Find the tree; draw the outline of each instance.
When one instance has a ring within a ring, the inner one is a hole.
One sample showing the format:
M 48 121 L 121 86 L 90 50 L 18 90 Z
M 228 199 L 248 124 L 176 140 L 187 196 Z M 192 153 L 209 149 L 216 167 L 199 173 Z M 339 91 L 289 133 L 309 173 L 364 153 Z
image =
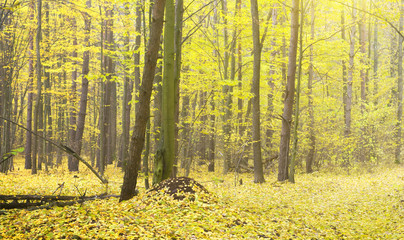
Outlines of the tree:
M 9 29 L 14 17 L 12 10 L 8 10 L 9 6 L 14 6 L 15 0 L 8 5 L 6 1 L 3 5 L 4 9 L 0 9 L 0 79 L 1 77 L 0 86 L 0 116 L 11 119 L 13 114 L 12 108 L 13 106 L 13 79 L 16 71 L 18 73 L 18 64 L 17 59 L 19 58 L 15 53 L 18 48 L 17 44 L 15 44 L 18 34 L 13 33 L 12 29 Z M 13 168 L 13 161 L 11 151 L 13 140 L 13 133 L 11 123 L 2 119 L 0 121 L 0 172 L 6 173 Z M 14 100 L 14 104 L 17 105 L 17 104 Z
M 397 85 L 398 89 L 397 96 L 397 117 L 396 132 L 397 130 L 396 137 L 396 144 L 395 159 L 395 163 L 401 163 L 401 149 L 402 125 L 403 105 L 402 107 L 403 101 L 403 42 L 404 38 L 400 35 L 398 38 L 398 74 Z M 400 7 L 400 12 L 399 31 L 402 32 L 404 28 L 404 0 L 401 0 Z
M 34 68 L 33 53 L 34 55 L 33 30 L 29 35 L 29 63 L 28 61 L 29 68 L 28 87 L 27 110 L 27 116 L 26 123 L 27 129 L 32 130 L 32 126 L 33 96 L 33 92 L 32 90 L 33 88 Z M 25 156 L 25 169 L 32 169 L 32 135 L 30 131 L 26 132 Z M 30 3 L 30 12 L 29 19 L 32 21 L 34 18 L 34 3 L 32 0 Z
M 224 145 L 224 158 L 223 173 L 227 174 L 232 164 L 231 159 L 231 141 L 232 127 L 231 123 L 232 113 L 232 88 L 229 84 L 225 84 L 222 89 L 224 97 L 223 104 L 223 123 Z M 228 27 L 227 14 L 228 16 L 227 0 L 222 0 L 221 3 L 222 7 L 223 23 L 223 39 L 224 51 L 223 56 L 220 56 L 221 61 L 219 61 L 219 69 L 221 69 L 221 64 L 223 64 L 222 74 L 223 78 L 222 80 L 227 81 L 229 80 L 228 72 L 229 64 L 229 58 Z M 219 44 L 219 34 L 217 34 L 217 41 Z M 235 80 L 233 75 L 230 79 L 231 81 Z M 219 18 L 216 18 L 217 22 L 219 22 Z M 234 44 L 231 45 L 234 46 Z
M 170 178 L 175 157 L 175 82 L 174 68 L 175 54 L 174 42 L 175 24 L 175 6 L 173 0 L 166 1 L 165 14 L 164 45 L 164 57 L 162 95 L 162 122 L 160 140 L 161 142 L 159 152 L 157 154 L 154 172 L 153 184 L 160 182 L 165 179 Z M 161 153 L 162 157 L 159 157 Z
M 260 116 L 260 86 L 261 52 L 262 47 L 260 41 L 259 20 L 258 5 L 257 0 L 251 0 L 251 11 L 252 19 L 254 55 L 254 67 L 253 76 L 252 91 L 254 95 L 252 100 L 253 110 L 253 142 L 254 164 L 254 183 L 260 183 L 264 182 L 263 169 L 261 155 L 261 137 L 260 133 L 261 129 Z
M 184 13 L 183 4 L 183 0 L 177 0 L 175 8 L 175 25 L 174 48 L 175 55 L 174 70 L 174 77 L 175 99 L 175 156 L 172 175 L 174 178 L 177 174 L 178 169 L 177 167 L 178 163 L 179 149 L 179 143 L 178 139 L 179 135 L 179 115 L 180 91 L 179 86 L 180 88 L 181 69 L 182 63 L 181 65 L 182 57 L 182 41 L 183 19 L 183 11 Z
M 128 161 L 129 155 L 130 125 L 130 119 L 131 105 L 130 103 L 132 99 L 133 86 L 134 84 L 132 79 L 129 75 L 130 68 L 128 63 L 130 58 L 127 54 L 125 60 L 127 61 L 125 71 L 124 91 L 123 95 L 122 108 L 122 136 L 120 152 L 118 166 L 122 166 Z M 135 69 L 134 76 L 137 88 L 140 81 L 140 52 L 141 36 L 140 34 L 142 25 L 141 6 L 139 0 L 136 4 L 136 17 L 135 28 L 136 32 L 135 43 L 135 53 L 133 54 Z M 130 48 L 130 34 L 128 29 L 126 35 L 125 40 L 126 50 L 129 54 Z M 125 14 L 128 15 L 130 14 L 129 3 L 125 3 Z
M 291 33 L 289 49 L 287 81 L 285 95 L 284 105 L 282 117 L 282 126 L 281 135 L 279 156 L 278 175 L 278 181 L 284 181 L 288 179 L 288 166 L 289 162 L 288 160 L 291 129 L 292 118 L 293 104 L 295 93 L 295 86 L 296 64 L 297 49 L 299 24 L 299 0 L 293 0 L 292 8 L 291 13 Z
M 78 48 L 77 29 L 77 18 L 71 18 L 71 22 L 74 33 L 72 44 L 73 44 L 73 48 L 72 57 L 73 65 L 71 89 L 70 109 L 69 126 L 69 135 L 70 147 L 74 149 L 76 136 L 77 114 L 76 104 L 77 98 L 77 79 L 78 73 L 77 66 L 78 51 L 77 53 Z M 68 158 L 68 167 L 69 171 L 78 171 L 78 161 L 70 155 Z
M 81 94 L 80 101 L 80 105 L 78 114 L 77 123 L 75 134 L 75 140 L 74 149 L 78 155 L 80 155 L 82 146 L 82 140 L 84 132 L 86 115 L 87 115 L 87 103 L 89 80 L 88 80 L 90 57 L 90 52 L 88 49 L 90 45 L 89 41 L 91 28 L 91 19 L 88 13 L 83 12 L 85 33 L 84 44 L 87 49 L 83 52 L 82 78 Z M 71 170 L 78 171 L 78 159 L 74 162 L 74 166 Z M 87 0 L 86 5 L 87 9 L 91 9 L 91 0 Z
M 38 125 L 39 121 L 41 121 L 40 117 L 42 105 L 42 82 L 41 75 L 42 71 L 40 45 L 41 40 L 42 22 L 42 0 L 37 0 L 37 29 L 35 41 L 36 53 L 36 60 L 37 86 L 36 102 L 34 118 L 34 132 L 38 132 Z M 35 137 L 35 142 L 34 155 L 32 160 L 32 164 L 31 173 L 33 174 L 37 174 L 37 156 L 39 141 L 40 141 L 36 135 Z
M 151 24 L 150 37 L 148 45 L 148 50 L 145 57 L 145 66 L 143 72 L 142 87 L 142 91 L 139 92 L 139 107 L 136 113 L 135 125 L 131 139 L 130 150 L 130 157 L 126 168 L 120 197 L 120 201 L 128 200 L 134 196 L 136 192 L 136 186 L 138 173 L 140 165 L 141 155 L 145 140 L 145 134 L 147 122 L 149 120 L 150 110 L 150 100 L 155 71 L 160 43 L 160 39 L 162 31 L 164 19 L 164 12 L 165 0 L 155 0 L 153 8 L 153 20 Z
M 310 142 L 309 147 L 309 151 L 306 158 L 306 173 L 312 173 L 313 171 L 312 166 L 314 161 L 316 142 L 316 137 L 314 131 L 314 120 L 313 97 L 313 80 L 314 76 L 313 57 L 314 53 L 313 52 L 313 44 L 310 48 L 309 70 L 308 71 L 308 97 L 309 119 L 309 140 Z M 310 5 L 311 13 L 311 41 L 315 40 L 314 39 L 315 33 L 315 5 L 314 1 L 311 1 L 311 7 Z

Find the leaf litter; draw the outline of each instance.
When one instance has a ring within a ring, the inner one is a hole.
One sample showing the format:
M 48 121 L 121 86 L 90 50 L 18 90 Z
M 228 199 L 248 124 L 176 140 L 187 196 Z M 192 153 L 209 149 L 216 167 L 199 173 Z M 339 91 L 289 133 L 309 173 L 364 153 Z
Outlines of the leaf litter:
M 186 196 L 183 200 L 176 200 L 162 190 L 154 195 L 142 188 L 143 179 L 139 179 L 139 194 L 131 200 L 119 203 L 117 198 L 90 201 L 70 206 L 31 211 L 23 210 L 10 210 L 0 212 L 0 239 L 162 239 L 389 239 L 404 239 L 404 174 L 401 166 L 370 173 L 347 176 L 318 173 L 298 175 L 296 184 L 276 182 L 275 176 L 269 176 L 266 183 L 254 185 L 252 175 L 243 173 L 244 184 L 235 186 L 232 174 L 220 177 L 211 173 L 194 173 L 191 177 L 204 186 L 210 194 L 209 198 L 198 192 L 191 198 Z M 104 193 L 105 188 L 90 172 L 84 171 L 72 174 L 67 172 L 31 175 L 25 170 L 0 175 L 0 184 L 1 194 L 36 194 L 51 195 L 62 182 L 64 186 L 61 195 L 79 195 L 85 192 L 89 195 Z M 120 170 L 111 168 L 107 171 L 106 176 L 110 182 L 108 188 L 109 194 L 119 194 L 123 174 Z

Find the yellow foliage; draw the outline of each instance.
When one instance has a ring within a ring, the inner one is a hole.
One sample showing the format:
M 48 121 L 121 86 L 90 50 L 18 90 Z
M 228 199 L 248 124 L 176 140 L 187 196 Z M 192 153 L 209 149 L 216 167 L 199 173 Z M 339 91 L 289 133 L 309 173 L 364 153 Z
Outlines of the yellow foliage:
M 254 184 L 252 175 L 245 174 L 240 176 L 245 180 L 243 185 L 235 186 L 232 174 L 222 177 L 224 181 L 216 181 L 217 173 L 202 174 L 194 173 L 193 177 L 205 186 L 215 197 L 209 202 L 199 200 L 191 201 L 177 201 L 166 195 L 147 195 L 141 185 L 139 195 L 128 201 L 120 203 L 115 198 L 91 201 L 62 208 L 56 207 L 49 210 L 13 210 L 1 212 L 0 219 L 0 238 L 9 239 L 79 239 L 173 239 L 256 239 L 261 238 L 284 239 L 400 239 L 404 237 L 404 176 L 401 168 L 397 168 L 380 170 L 376 173 L 358 174 L 354 176 L 333 175 L 316 172 L 310 175 L 298 175 L 296 184 L 282 184 L 275 181 L 275 176 L 266 177 L 270 180 L 263 184 Z M 65 182 L 65 187 L 62 191 L 62 195 L 78 195 L 76 188 L 82 192 L 87 191 L 88 195 L 104 192 L 99 182 L 92 174 L 85 172 L 75 175 L 64 172 L 44 174 L 33 176 L 24 170 L 0 176 L 1 194 L 51 194 L 61 182 Z M 119 194 L 122 175 L 119 169 L 109 168 L 106 174 L 110 181 L 110 193 Z M 144 181 L 140 178 L 139 185 Z

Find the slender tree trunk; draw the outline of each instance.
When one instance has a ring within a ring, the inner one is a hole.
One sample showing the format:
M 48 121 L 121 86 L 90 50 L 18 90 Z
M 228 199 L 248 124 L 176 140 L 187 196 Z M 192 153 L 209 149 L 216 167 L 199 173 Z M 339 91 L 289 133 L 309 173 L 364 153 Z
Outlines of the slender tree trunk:
M 366 45 L 367 40 L 366 21 L 366 13 L 362 12 L 361 15 L 362 15 L 359 22 L 359 41 L 361 56 L 360 60 L 361 66 L 360 72 L 361 84 L 361 106 L 360 104 L 361 112 L 361 116 L 365 116 L 367 101 L 366 90 L 367 92 L 368 73 L 366 61 L 367 50 Z M 362 118 L 362 122 L 365 125 L 361 127 L 361 141 L 362 141 L 360 149 L 360 157 L 359 157 L 362 162 L 369 160 L 369 149 L 368 147 L 369 143 L 368 128 L 366 123 L 367 119 Z M 363 0 L 361 2 L 361 9 L 366 10 L 366 2 Z
M 283 113 L 282 118 L 282 125 L 280 147 L 279 157 L 278 174 L 278 181 L 284 181 L 288 179 L 288 166 L 289 162 L 288 160 L 291 129 L 292 116 L 294 96 L 295 94 L 295 86 L 296 64 L 297 48 L 299 24 L 299 0 L 293 0 L 291 18 L 291 33 L 289 51 L 288 69 L 287 82 L 285 96 Z
M 354 23 L 351 28 L 350 35 L 350 46 L 349 59 L 349 63 L 347 83 L 346 104 L 345 115 L 346 113 L 345 122 L 345 136 L 349 137 L 351 133 L 351 124 L 352 120 L 351 119 L 352 99 L 352 95 L 353 91 L 352 87 L 353 83 L 354 59 L 355 55 L 355 43 L 356 27 Z M 352 10 L 352 15 L 353 21 L 356 21 L 356 10 L 354 7 Z M 353 5 L 355 8 L 355 0 L 353 0 Z
M 278 51 L 276 48 L 276 38 L 274 37 L 271 43 L 272 50 L 270 55 L 271 57 L 271 63 L 269 67 L 268 77 L 268 81 L 269 91 L 267 96 L 268 100 L 268 104 L 266 120 L 268 123 L 272 122 L 274 113 L 274 106 L 275 76 L 277 67 L 275 61 L 278 55 Z M 274 155 L 272 150 L 274 130 L 271 123 L 269 126 L 267 127 L 265 137 L 266 137 L 265 144 L 265 148 L 267 152 L 267 158 L 272 160 Z M 272 22 L 272 26 L 275 27 L 278 23 L 278 14 L 277 5 L 271 10 L 273 11 Z M 265 164 L 263 164 L 268 166 L 268 160 L 264 160 Z
M 207 140 L 206 136 L 207 135 L 202 132 L 206 129 L 206 126 L 202 125 L 200 125 L 198 133 L 198 137 L 197 137 L 199 142 L 196 144 L 197 150 L 199 154 L 199 159 L 201 160 L 206 159 L 206 140 Z M 206 122 L 207 118 L 206 111 L 203 109 L 206 104 L 207 98 L 207 92 L 204 90 L 199 90 L 199 107 L 203 112 L 200 117 L 200 121 L 202 122 Z M 192 108 L 195 109 L 196 111 L 196 108 Z
M 107 153 L 107 164 L 112 164 L 116 158 L 116 153 L 117 121 L 117 113 L 116 90 L 116 82 L 112 79 L 115 74 L 115 66 L 114 59 L 112 55 L 112 51 L 114 51 L 114 32 L 113 34 L 114 21 L 113 17 L 114 15 L 113 10 L 114 6 L 110 6 L 106 12 L 107 14 L 107 21 L 106 42 L 108 49 L 111 52 L 105 57 L 107 58 L 106 63 L 107 84 L 106 93 L 106 98 L 105 107 L 107 108 L 105 117 L 107 128 L 107 141 L 106 145 Z
M 303 50 L 303 24 L 300 26 L 299 49 L 299 60 L 298 71 L 296 91 L 295 104 L 294 124 L 293 131 L 293 141 L 292 154 L 290 164 L 290 171 L 288 177 L 288 178 L 291 183 L 295 183 L 295 177 L 294 179 L 297 153 L 298 143 L 298 131 L 299 123 L 300 103 L 301 81 L 302 72 Z M 301 0 L 300 19 L 300 23 L 304 23 L 304 4 L 303 0 Z
M 34 54 L 33 33 L 30 33 L 29 40 L 29 59 L 28 63 L 29 67 L 28 86 L 27 111 L 27 124 L 26 126 L 29 131 L 26 132 L 25 156 L 25 169 L 31 169 L 32 167 L 32 135 L 30 131 L 34 129 L 32 129 L 33 95 L 33 89 L 34 67 L 34 63 L 33 58 L 34 60 Z M 34 5 L 33 1 L 31 1 L 30 6 L 30 20 L 34 20 Z
M 347 72 L 346 61 L 343 59 L 341 62 L 342 67 L 342 71 L 343 89 L 343 96 L 344 116 L 344 120 L 345 126 L 344 135 L 347 136 L 347 128 L 346 126 L 348 114 L 347 107 L 347 98 L 348 96 L 347 91 L 348 87 L 347 78 Z M 341 26 L 342 24 L 341 33 L 341 37 L 344 42 L 346 40 L 345 21 L 345 15 L 344 11 L 341 11 Z
M 149 180 L 149 164 L 150 146 L 150 118 L 148 122 L 147 121 L 146 131 L 145 148 L 143 158 L 143 171 L 145 183 L 145 187 L 146 191 L 150 187 Z
M 212 130 L 209 132 L 212 132 L 209 137 L 208 150 L 208 154 L 207 158 L 209 163 L 208 167 L 208 171 L 210 172 L 214 172 L 215 170 L 215 134 L 216 136 L 215 129 L 215 121 L 216 117 L 214 113 L 213 113 L 215 110 L 215 105 L 214 101 L 211 101 L 211 110 L 212 114 L 210 114 L 210 126 Z
M 121 143 L 120 154 L 118 163 L 118 167 L 124 166 L 128 160 L 129 156 L 130 125 L 130 120 L 131 104 L 133 88 L 133 81 L 129 74 L 129 68 L 130 67 L 126 66 L 125 74 L 124 91 L 122 107 L 122 138 Z M 137 34 L 135 38 L 135 52 L 133 55 L 135 67 L 135 71 L 134 73 L 136 83 L 140 82 L 140 52 L 139 50 L 141 42 L 141 30 L 142 24 L 141 20 L 142 16 L 140 1 L 136 2 L 136 16 L 135 29 Z M 127 32 L 127 36 L 125 38 L 126 51 L 129 52 L 130 50 L 130 39 L 129 32 Z M 130 14 L 129 3 L 126 3 L 125 12 L 128 16 Z M 130 59 L 125 59 L 128 61 Z
M 82 140 L 84 132 L 85 126 L 85 122 L 87 111 L 87 107 L 88 87 L 89 83 L 88 78 L 89 70 L 90 54 L 89 50 L 85 50 L 83 54 L 82 77 L 81 95 L 80 100 L 80 105 L 78 115 L 76 131 L 75 138 L 75 144 L 74 146 L 76 153 L 80 155 L 82 147 Z M 85 26 L 85 32 L 84 45 L 88 48 L 90 45 L 89 41 L 91 28 L 91 19 L 89 15 L 85 14 L 84 16 Z M 79 163 L 76 159 L 73 163 L 72 170 L 75 171 L 79 171 Z M 86 6 L 89 10 L 91 7 L 91 0 L 87 0 Z
M 71 96 L 70 101 L 70 108 L 69 131 L 69 137 L 70 147 L 74 150 L 76 132 L 77 118 L 76 101 L 77 103 L 77 70 L 76 65 L 77 63 L 75 59 L 77 59 L 78 55 L 77 50 L 77 35 L 73 36 L 73 45 L 74 49 L 72 55 L 74 68 L 72 74 Z M 78 160 L 71 156 L 68 156 L 68 167 L 69 171 L 77 171 L 76 166 L 78 167 Z M 74 17 L 72 20 L 72 26 L 74 31 L 77 32 L 77 25 L 76 20 Z
M 229 51 L 230 53 L 230 79 L 231 83 L 228 87 L 228 93 L 227 97 L 226 104 L 229 108 L 228 109 L 229 116 L 228 117 L 229 125 L 232 135 L 234 132 L 234 125 L 232 120 L 233 112 L 233 84 L 236 80 L 236 62 L 237 56 L 236 51 L 238 40 L 240 33 L 239 27 L 237 22 L 240 22 L 241 8 L 240 0 L 237 0 L 235 4 L 235 16 L 234 18 L 236 22 L 233 27 L 234 27 Z M 236 157 L 232 157 L 233 161 L 232 164 L 235 168 L 235 172 L 239 170 L 239 159 Z M 233 145 L 230 140 L 229 148 Z
M 312 173 L 313 171 L 312 167 L 314 160 L 316 144 L 316 138 L 314 130 L 314 117 L 313 94 L 313 80 L 314 76 L 313 61 L 313 45 L 310 48 L 309 71 L 308 69 L 308 95 L 309 129 L 309 150 L 308 154 L 306 158 L 306 173 Z M 314 40 L 315 32 L 315 5 L 313 0 L 311 3 L 311 42 L 315 41 Z
M 245 138 L 244 138 L 248 114 L 243 118 L 244 107 L 243 98 L 239 97 L 237 101 L 238 116 L 237 114 L 239 128 L 238 131 L 240 142 L 239 141 L 239 146 L 243 146 L 243 149 L 238 160 L 239 162 L 240 160 L 239 165 L 243 165 L 248 167 L 248 156 L 245 152 L 245 148 L 250 146 L 251 145 L 246 142 L 250 141 Z M 242 92 L 243 88 L 243 64 L 242 49 L 242 45 L 241 41 L 238 42 L 238 45 L 237 56 L 238 54 L 237 71 L 238 91 Z M 238 4 L 237 8 L 240 12 L 242 2 L 241 0 L 237 0 Z M 238 31 L 241 31 L 241 27 L 240 30 Z
M 41 39 L 42 21 L 42 0 L 38 0 L 37 3 L 37 24 L 36 47 L 36 57 L 37 63 L 36 67 L 37 75 L 37 95 L 35 112 L 34 119 L 34 132 L 38 132 L 38 128 L 40 109 L 42 106 L 42 98 L 41 100 L 42 92 L 41 69 L 41 60 L 40 43 Z M 35 144 L 36 148 L 34 150 L 34 156 L 32 160 L 32 164 L 31 173 L 33 174 L 37 174 L 37 160 L 35 154 L 38 148 L 39 140 L 37 136 L 35 136 Z
M 237 58 L 238 62 L 237 63 L 237 70 L 238 90 L 242 91 L 243 84 L 242 73 L 242 69 L 243 65 L 242 60 L 242 45 L 240 40 L 238 43 L 237 53 L 238 57 Z M 243 111 L 243 98 L 239 97 L 237 102 L 238 110 L 238 114 L 237 118 L 238 118 L 239 131 L 239 135 L 241 138 L 244 134 L 243 119 L 242 115 Z M 239 11 L 241 8 L 241 0 L 237 0 Z M 242 29 L 238 30 L 241 31 L 241 30 Z
M 162 110 L 162 78 L 163 66 L 161 62 L 160 61 L 156 67 L 156 71 L 154 81 L 154 85 L 156 85 L 154 99 L 154 108 L 155 110 L 153 114 L 154 115 L 153 122 L 154 131 L 153 129 L 154 137 L 154 150 L 156 153 L 160 140 L 161 136 L 160 135 L 161 131 L 162 117 L 161 108 Z M 159 57 L 161 60 L 163 51 L 162 47 L 162 44 L 160 42 L 160 52 Z
M 177 167 L 178 163 L 178 157 L 179 155 L 178 148 L 179 140 L 178 142 L 179 124 L 179 107 L 180 93 L 179 88 L 181 73 L 182 48 L 182 44 L 183 14 L 184 9 L 183 8 L 183 0 L 176 0 L 175 13 L 175 25 L 174 48 L 175 54 L 174 71 L 174 75 L 175 97 L 175 152 L 175 157 L 173 167 L 172 177 L 176 177 L 178 169 Z
M 252 100 L 253 114 L 253 142 L 254 164 L 254 183 L 263 183 L 264 181 L 261 153 L 260 117 L 260 78 L 261 56 L 261 49 L 259 25 L 259 20 L 258 5 L 257 0 L 251 0 L 251 9 L 252 21 L 253 35 L 254 57 L 253 77 L 252 88 L 252 92 L 254 95 Z
M 378 36 L 378 21 L 379 20 L 375 19 L 374 28 L 374 40 L 373 47 L 374 57 L 373 61 L 374 85 L 373 93 L 374 97 L 374 105 L 377 106 L 378 104 L 378 97 L 377 97 L 379 89 L 378 90 L 379 82 L 379 72 L 378 74 L 379 68 L 379 52 L 378 54 L 379 49 Z
M 128 200 L 134 196 L 136 192 L 136 186 L 142 150 L 145 142 L 145 134 L 147 122 L 149 120 L 150 110 L 150 100 L 153 82 L 160 43 L 160 39 L 162 31 L 164 19 L 164 12 L 165 0 L 155 0 L 153 8 L 153 21 L 151 25 L 150 37 L 148 47 L 145 58 L 145 64 L 143 72 L 142 89 L 139 93 L 139 100 L 140 102 L 138 111 L 136 113 L 136 117 L 134 129 L 131 140 L 130 149 L 130 158 L 126 168 L 120 197 L 120 201 Z
M 106 154 L 105 143 L 106 139 L 105 122 L 105 110 L 104 103 L 106 83 L 105 84 L 103 77 L 100 78 L 100 100 L 99 105 L 100 103 L 99 110 L 100 108 L 99 115 L 99 130 L 100 132 L 98 140 L 98 148 L 99 150 L 97 154 L 97 166 L 101 174 L 103 174 L 105 170 L 106 158 Z M 105 68 L 104 43 L 104 38 L 105 26 L 104 21 L 102 18 L 102 7 L 100 6 L 101 25 L 100 42 L 100 57 L 101 61 L 100 66 L 100 72 L 101 76 L 103 76 L 105 72 Z
M 360 60 L 362 66 L 360 70 L 361 86 L 361 113 L 364 114 L 366 103 L 366 95 L 367 77 L 367 73 L 365 65 L 366 65 L 366 59 L 365 59 L 367 51 L 366 46 L 367 37 L 366 26 L 366 13 L 362 12 L 361 17 L 359 23 L 359 39 L 360 51 L 362 54 L 362 56 Z M 364 0 L 361 0 L 361 8 L 366 11 L 366 4 Z
M 231 124 L 232 112 L 232 96 L 231 87 L 228 85 L 223 85 L 223 93 L 224 97 L 223 104 L 223 113 L 224 111 L 223 120 L 224 147 L 224 167 L 223 171 L 225 175 L 228 172 L 230 168 L 234 167 L 231 160 L 232 156 L 231 152 L 232 148 L 231 140 L 232 128 Z M 228 9 L 227 8 L 227 0 L 221 0 L 222 5 L 223 25 L 224 25 L 223 32 L 223 43 L 224 47 L 223 60 L 223 80 L 228 81 L 229 79 L 228 73 L 229 63 L 228 33 L 227 24 Z M 220 67 L 220 60 L 219 62 L 219 69 Z
M 398 78 L 397 107 L 397 111 L 396 140 L 395 163 L 399 164 L 401 161 L 401 148 L 402 142 L 401 144 L 402 132 L 402 125 L 403 105 L 402 107 L 403 101 L 403 41 L 404 39 L 400 36 L 399 35 L 398 48 Z M 403 24 L 404 26 L 404 0 L 401 0 L 400 7 L 400 18 L 399 29 L 401 33 L 404 29 Z
M 45 77 L 45 82 L 44 86 L 46 92 L 44 98 L 44 133 L 46 138 L 52 139 L 53 133 L 52 111 L 51 98 L 52 100 L 51 87 L 51 75 L 49 72 L 49 67 L 44 67 Z M 44 144 L 44 157 L 46 170 L 48 170 L 48 167 L 52 167 L 53 163 L 53 149 L 51 144 L 43 140 Z M 44 29 L 45 35 L 48 40 L 50 36 L 49 13 L 49 3 L 45 1 L 45 12 L 46 28 Z M 49 44 L 46 44 L 45 52 L 50 52 Z M 45 57 L 45 61 L 49 61 L 49 57 Z

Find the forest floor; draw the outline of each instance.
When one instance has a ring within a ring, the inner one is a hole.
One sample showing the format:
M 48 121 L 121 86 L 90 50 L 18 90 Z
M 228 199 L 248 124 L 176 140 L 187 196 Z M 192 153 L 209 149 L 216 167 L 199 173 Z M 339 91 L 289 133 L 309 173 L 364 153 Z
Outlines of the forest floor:
M 236 179 L 234 173 L 223 176 L 217 173 L 195 172 L 191 176 L 207 188 L 212 194 L 211 198 L 196 197 L 195 201 L 178 201 L 167 197 L 153 197 L 145 193 L 143 179 L 139 179 L 140 194 L 129 201 L 119 203 L 117 198 L 90 201 L 70 206 L 30 211 L 24 210 L 5 210 L 0 212 L 0 239 L 230 239 L 404 239 L 404 168 L 400 166 L 382 168 L 372 173 L 352 174 L 329 174 L 317 172 L 310 174 L 300 174 L 296 176 L 296 183 L 278 183 L 273 174 L 266 177 L 266 182 L 262 184 L 254 184 L 252 174 L 241 174 Z M 51 171 L 33 176 L 21 169 L 7 174 L 0 174 L 0 194 L 37 194 L 46 195 L 59 194 L 59 190 L 54 193 L 60 184 L 65 183 L 60 195 L 74 195 L 79 196 L 86 192 L 86 196 L 104 193 L 105 188 L 96 177 L 86 170 L 73 174 L 61 169 Z M 105 175 L 109 179 L 108 194 L 119 194 L 123 173 L 118 169 L 110 167 Z M 239 178 L 243 178 L 243 185 L 239 184 Z

